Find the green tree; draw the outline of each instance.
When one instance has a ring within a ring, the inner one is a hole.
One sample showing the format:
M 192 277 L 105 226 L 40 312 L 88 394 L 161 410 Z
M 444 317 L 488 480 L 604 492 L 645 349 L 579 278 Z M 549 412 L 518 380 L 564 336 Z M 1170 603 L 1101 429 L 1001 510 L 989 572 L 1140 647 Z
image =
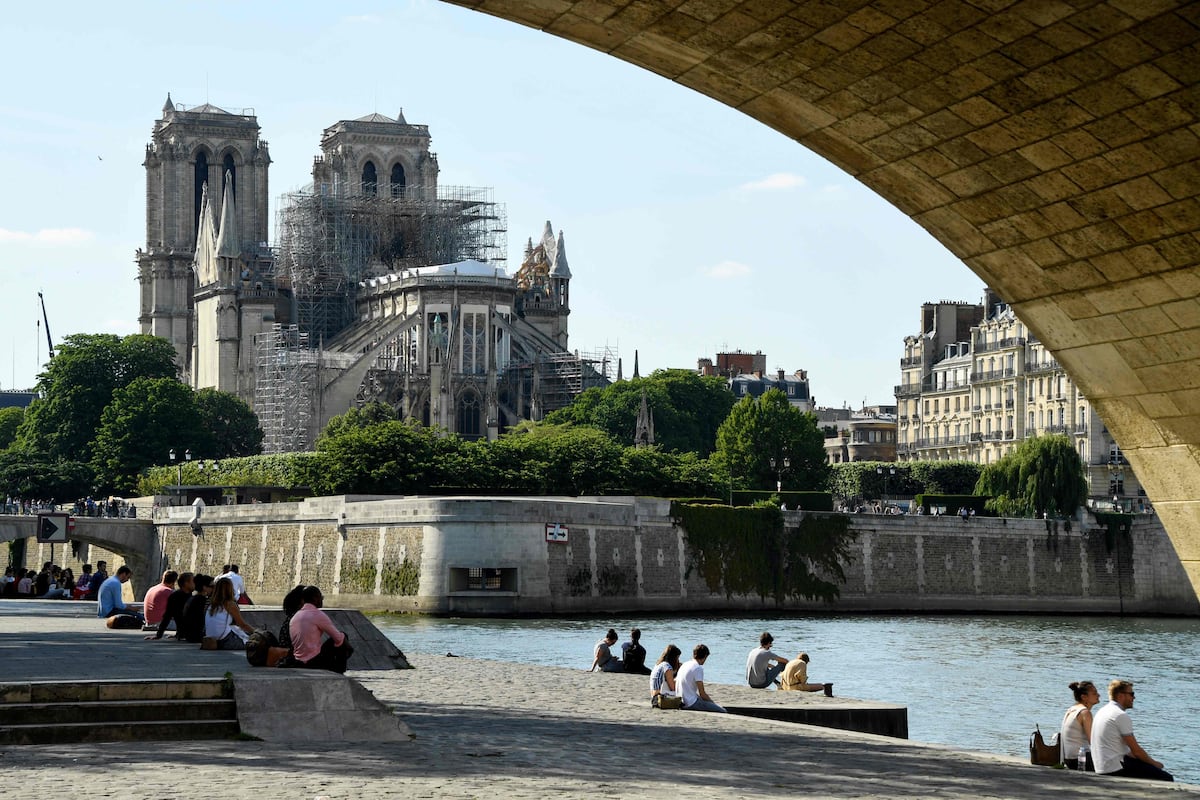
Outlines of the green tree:
M 210 388 L 204 388 L 195 393 L 195 404 L 202 428 L 209 433 L 209 441 L 203 448 L 206 457 L 223 458 L 254 455 L 261 453 L 264 434 L 256 415 L 249 405 L 235 395 Z
M 0 453 L 0 494 L 23 498 L 53 500 L 59 502 L 69 502 L 93 492 L 94 474 L 89 464 L 76 461 L 52 460 L 15 448 Z
M 24 409 L 20 407 L 5 407 L 0 410 L 0 451 L 9 448 L 16 439 L 17 431 L 24 417 Z
M 439 450 L 437 432 L 408 421 L 390 421 L 351 429 L 334 436 L 323 438 L 318 444 L 326 471 L 313 489 L 319 493 L 365 493 L 396 494 L 415 493 L 439 482 L 440 474 L 435 464 L 435 455 Z
M 138 472 L 149 466 L 162 463 L 171 449 L 181 452 L 190 448 L 195 459 L 213 457 L 211 432 L 203 427 L 193 391 L 172 377 L 157 378 L 138 378 L 116 392 L 111 402 L 104 408 L 96 435 L 91 462 L 101 485 L 126 493 L 136 488 Z
M 496 476 L 512 487 L 536 494 L 565 495 L 604 494 L 621 484 L 621 446 L 601 430 L 584 426 L 542 424 L 520 426 L 491 444 L 488 454 Z
M 359 429 L 384 422 L 395 421 L 399 419 L 397 411 L 390 405 L 379 402 L 372 402 L 360 407 L 353 407 L 343 414 L 335 416 L 328 422 L 318 438 L 318 442 L 322 439 L 335 437 L 354 429 Z
M 790 404 L 785 394 L 777 389 L 770 389 L 758 398 L 747 396 L 737 403 L 720 427 L 717 437 L 717 449 L 712 458 L 717 473 L 725 476 L 739 488 L 773 489 L 779 476 L 785 490 L 812 491 L 825 490 L 829 472 L 823 444 L 824 439 L 813 414 L 803 412 Z
M 735 402 L 723 378 L 711 376 L 700 376 L 690 369 L 657 370 L 648 377 L 614 383 L 606 387 L 589 389 L 580 395 L 572 405 L 549 414 L 545 421 L 551 424 L 571 423 L 593 426 L 605 432 L 617 442 L 624 445 L 632 445 L 643 390 L 654 421 L 656 444 L 665 451 L 692 452 L 707 455 L 713 451 L 717 431 Z
M 57 459 L 90 461 L 92 452 L 92 443 L 104 409 L 112 399 L 115 391 L 128 385 L 137 378 L 176 378 L 175 349 L 164 339 L 146 335 L 133 335 L 122 338 L 109 334 L 76 334 L 66 337 L 38 380 L 37 389 L 41 396 L 30 405 L 18 430 L 17 441 L 24 449 Z
M 1015 450 L 984 468 L 975 488 L 975 494 L 992 496 L 987 506 L 1000 514 L 1017 516 L 1071 514 L 1086 501 L 1087 490 L 1083 463 L 1070 438 L 1060 434 L 1034 437 L 1021 442 Z

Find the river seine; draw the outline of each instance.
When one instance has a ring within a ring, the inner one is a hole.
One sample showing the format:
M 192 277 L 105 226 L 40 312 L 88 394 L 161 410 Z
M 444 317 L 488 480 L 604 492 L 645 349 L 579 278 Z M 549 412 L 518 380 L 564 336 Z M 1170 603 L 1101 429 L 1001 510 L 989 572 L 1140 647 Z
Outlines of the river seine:
M 703 641 L 713 651 L 705 667 L 708 683 L 742 683 L 746 656 L 764 629 L 774 634 L 776 652 L 789 659 L 802 649 L 810 653 L 809 680 L 834 683 L 836 695 L 907 705 L 910 739 L 999 754 L 1027 756 L 1028 738 L 1036 722 L 1047 738 L 1057 732 L 1064 711 L 1073 701 L 1067 684 L 1076 680 L 1094 680 L 1107 703 L 1106 683 L 1117 676 L 1135 682 L 1134 732 L 1140 744 L 1181 782 L 1200 783 L 1200 740 L 1195 727 L 1200 716 L 1200 619 L 1007 616 L 861 616 L 835 615 L 763 617 L 662 616 L 598 618 L 471 619 L 379 615 L 372 619 L 402 650 L 581 668 L 591 666 L 593 645 L 611 625 L 625 642 L 630 627 L 639 626 L 651 664 L 668 642 L 679 645 L 688 659 L 692 645 Z M 720 702 L 718 686 L 711 693 Z

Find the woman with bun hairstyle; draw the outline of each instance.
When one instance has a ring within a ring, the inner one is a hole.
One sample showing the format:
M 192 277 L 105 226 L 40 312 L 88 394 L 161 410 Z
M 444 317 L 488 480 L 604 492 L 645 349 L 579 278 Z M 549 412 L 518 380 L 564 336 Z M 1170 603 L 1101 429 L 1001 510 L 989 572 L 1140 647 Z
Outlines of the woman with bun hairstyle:
M 1059 740 L 1062 746 L 1062 762 L 1070 769 L 1078 769 L 1077 764 L 1078 753 L 1081 747 L 1087 747 L 1086 771 L 1095 771 L 1090 750 L 1090 740 L 1092 729 L 1092 715 L 1091 708 L 1100 701 L 1100 694 L 1092 681 L 1072 682 L 1069 686 L 1073 693 L 1075 704 L 1068 708 L 1062 721 Z

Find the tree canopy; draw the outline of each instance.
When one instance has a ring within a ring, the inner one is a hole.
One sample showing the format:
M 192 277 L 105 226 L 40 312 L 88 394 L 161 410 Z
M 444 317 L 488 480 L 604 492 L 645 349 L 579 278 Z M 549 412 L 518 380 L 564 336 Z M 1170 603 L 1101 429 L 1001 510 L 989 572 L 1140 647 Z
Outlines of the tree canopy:
M 141 334 L 122 337 L 110 334 L 74 334 L 64 339 L 38 380 L 37 389 L 41 396 L 31 403 L 18 430 L 16 443 L 27 451 L 39 453 L 50 459 L 91 460 L 92 442 L 100 423 L 102 412 L 112 399 L 115 391 L 128 385 L 137 378 L 176 378 L 175 349 L 165 339 Z
M 621 445 L 632 445 L 642 393 L 645 392 L 654 423 L 656 444 L 664 451 L 699 453 L 706 456 L 714 450 L 717 430 L 733 406 L 734 399 L 722 377 L 700 376 L 690 369 L 657 370 L 649 377 L 617 382 L 603 388 L 593 388 L 584 392 L 569 406 L 547 415 L 545 422 L 552 424 L 571 423 L 599 428 Z
M 1087 488 L 1082 461 L 1069 436 L 1058 434 L 1030 438 L 1021 442 L 1016 449 L 984 469 L 975 488 L 975 494 L 992 496 L 987 506 L 1000 514 L 1014 516 L 1071 514 L 1086 501 Z
M 181 458 L 184 450 L 190 449 L 195 459 L 213 457 L 211 432 L 205 428 L 192 390 L 172 377 L 154 378 L 142 377 L 117 390 L 111 402 L 103 410 L 93 449 L 92 463 L 100 484 L 123 492 L 133 490 L 137 483 L 137 473 L 148 466 L 163 463 L 172 449 L 177 450 Z
M 803 412 L 789 403 L 785 394 L 777 389 L 770 389 L 758 398 L 747 396 L 736 404 L 720 427 L 717 436 L 717 449 L 713 456 L 714 469 L 740 488 L 766 489 L 775 487 L 777 478 L 782 481 L 784 490 L 824 490 L 827 484 L 829 471 L 823 444 L 824 438 L 813 414 Z
M 0 409 L 0 450 L 8 449 L 16 439 L 17 431 L 24 417 L 24 409 L 20 407 L 6 407 Z
M 92 493 L 94 476 L 89 465 L 77 461 L 63 460 L 53 460 L 15 448 L 0 452 L 0 494 L 28 499 L 53 500 L 57 502 L 66 502 Z
M 210 388 L 204 388 L 195 393 L 195 406 L 203 429 L 208 435 L 208 442 L 198 443 L 205 457 L 224 458 L 253 455 L 261 452 L 264 433 L 254 412 L 247 403 L 235 395 Z

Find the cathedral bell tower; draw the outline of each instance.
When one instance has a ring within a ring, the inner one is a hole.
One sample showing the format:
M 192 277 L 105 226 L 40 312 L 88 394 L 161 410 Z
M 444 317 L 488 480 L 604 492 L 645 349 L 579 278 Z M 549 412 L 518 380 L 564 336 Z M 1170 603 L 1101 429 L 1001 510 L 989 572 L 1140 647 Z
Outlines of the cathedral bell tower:
M 223 206 L 225 195 L 235 199 L 236 222 L 229 229 L 238 232 L 241 240 L 226 247 L 249 255 L 264 250 L 268 237 L 268 168 L 270 163 L 267 142 L 259 139 L 259 127 L 252 109 L 232 112 L 207 104 L 191 108 L 172 102 L 169 94 L 160 119 L 155 123 L 143 166 L 146 171 L 146 247 L 137 251 L 141 332 L 162 337 L 174 344 L 182 378 L 191 381 L 194 369 L 193 356 L 196 340 L 195 293 L 198 283 L 193 267 L 198 241 L 197 232 L 206 201 L 213 219 L 224 219 Z M 217 189 L 206 194 L 205 186 Z

